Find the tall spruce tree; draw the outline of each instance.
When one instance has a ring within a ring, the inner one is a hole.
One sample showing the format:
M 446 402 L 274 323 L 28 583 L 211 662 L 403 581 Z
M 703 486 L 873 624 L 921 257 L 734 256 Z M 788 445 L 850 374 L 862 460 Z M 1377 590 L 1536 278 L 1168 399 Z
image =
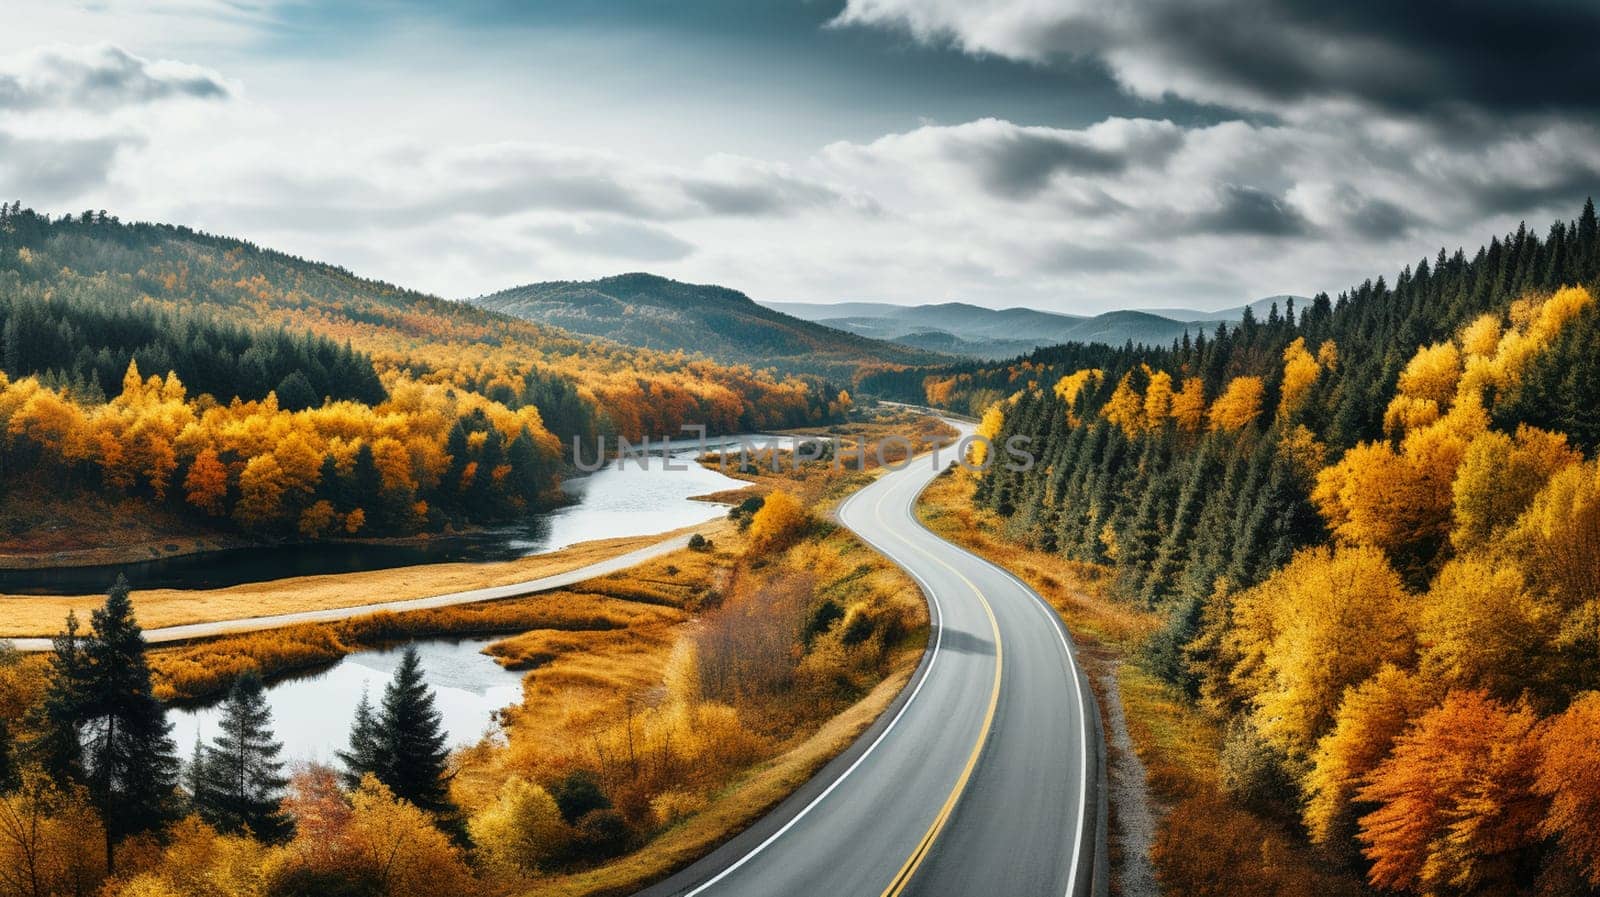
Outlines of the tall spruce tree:
M 8 723 L 4 717 L 0 715 L 0 793 L 5 793 L 11 790 L 16 782 L 16 768 L 15 764 L 13 738 L 10 732 Z
M 356 708 L 351 730 L 348 749 L 335 752 L 342 766 L 341 778 L 346 787 L 353 789 L 358 786 L 363 775 L 370 773 L 377 774 L 380 766 L 377 731 L 377 721 L 368 693 L 364 688 Z
M 447 797 L 445 776 L 448 751 L 441 717 L 434 705 L 434 695 L 422 677 L 420 658 L 414 646 L 407 647 L 376 711 L 364 692 L 356 709 L 348 749 L 337 753 L 344 768 L 342 777 L 346 785 L 353 788 L 366 773 L 371 773 L 398 796 L 432 812 L 447 814 L 454 810 Z
M 429 812 L 446 813 L 454 811 L 447 794 L 446 763 L 448 756 L 447 737 L 442 727 L 442 717 L 435 707 L 434 694 L 423 678 L 419 653 L 414 646 L 407 646 L 391 681 L 386 687 L 376 720 L 377 777 L 398 796 Z
M 200 816 L 224 833 L 247 833 L 267 842 L 284 840 L 292 833 L 292 822 L 280 807 L 288 779 L 281 773 L 284 765 L 279 756 L 283 745 L 272 737 L 270 712 L 259 675 L 251 671 L 235 682 L 224 704 L 219 734 L 197 757 L 194 798 Z
M 180 766 L 164 710 L 153 695 L 142 633 L 134 618 L 127 580 L 119 575 L 102 608 L 92 612 L 90 636 L 81 639 L 76 633 L 76 620 L 69 615 L 67 633 L 56 640 L 57 655 L 45 703 L 48 731 L 43 741 L 46 766 L 52 773 L 83 783 L 104 824 L 108 871 L 114 871 L 116 845 L 127 836 L 155 829 L 174 817 L 176 810 L 175 789 Z

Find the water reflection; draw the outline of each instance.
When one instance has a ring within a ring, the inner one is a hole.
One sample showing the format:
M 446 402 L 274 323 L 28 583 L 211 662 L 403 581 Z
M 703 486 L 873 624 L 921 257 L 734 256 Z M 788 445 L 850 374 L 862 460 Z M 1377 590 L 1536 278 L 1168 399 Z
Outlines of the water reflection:
M 289 577 L 353 572 L 432 563 L 504 561 L 549 552 L 594 539 L 657 534 L 715 519 L 727 512 L 722 504 L 689 500 L 694 496 L 738 488 L 746 484 L 694 462 L 695 450 L 664 457 L 658 455 L 606 467 L 588 476 L 568 479 L 562 484 L 575 503 L 537 516 L 517 526 L 464 536 L 441 537 L 411 544 L 320 543 L 234 549 L 120 565 L 24 570 L 0 570 L 0 594 L 94 594 L 104 591 L 120 572 L 128 577 L 133 588 L 209 589 Z
M 269 685 L 265 695 L 272 711 L 276 738 L 284 743 L 282 758 L 289 761 L 335 762 L 335 751 L 346 747 L 350 724 L 364 688 L 376 706 L 400 659 L 402 645 L 389 649 L 358 652 L 317 673 L 283 679 Z M 451 748 L 475 743 L 490 729 L 495 711 L 520 702 L 522 673 L 504 670 L 480 650 L 494 639 L 416 641 L 426 682 L 433 688 Z M 217 734 L 220 705 L 200 707 L 173 707 L 167 712 L 179 750 L 187 759 L 198 736 L 209 743 Z

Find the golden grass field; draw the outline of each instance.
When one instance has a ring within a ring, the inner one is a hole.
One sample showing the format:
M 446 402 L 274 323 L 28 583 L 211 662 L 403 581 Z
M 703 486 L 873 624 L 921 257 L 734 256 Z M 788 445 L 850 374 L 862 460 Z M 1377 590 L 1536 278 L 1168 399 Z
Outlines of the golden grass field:
M 186 624 L 407 599 L 512 583 L 558 574 L 657 543 L 678 533 L 583 542 L 564 550 L 506 562 L 420 565 L 354 573 L 296 577 L 208 590 L 151 589 L 134 591 L 133 599 L 140 624 L 147 629 Z M 0 595 L 0 637 L 47 636 L 60 632 L 68 610 L 75 611 L 81 621 L 87 621 L 89 611 L 103 603 L 104 594 L 77 596 Z M 711 537 L 727 524 L 716 521 L 677 532 L 702 532 Z

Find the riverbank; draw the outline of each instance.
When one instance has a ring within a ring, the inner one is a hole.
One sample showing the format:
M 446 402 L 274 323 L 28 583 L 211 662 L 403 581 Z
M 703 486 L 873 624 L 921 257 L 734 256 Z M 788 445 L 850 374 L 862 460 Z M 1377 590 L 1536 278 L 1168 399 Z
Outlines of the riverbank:
M 714 535 L 728 524 L 716 521 L 666 533 L 584 542 L 566 549 L 511 561 L 483 563 L 470 562 L 421 565 L 352 573 L 296 577 L 208 590 L 136 590 L 132 597 L 140 623 L 147 630 L 296 613 L 357 607 L 378 601 L 391 602 L 501 586 L 565 573 L 696 532 Z M 0 595 L 0 638 L 47 637 L 60 631 L 69 610 L 85 621 L 90 611 L 103 602 L 103 594 L 70 596 Z

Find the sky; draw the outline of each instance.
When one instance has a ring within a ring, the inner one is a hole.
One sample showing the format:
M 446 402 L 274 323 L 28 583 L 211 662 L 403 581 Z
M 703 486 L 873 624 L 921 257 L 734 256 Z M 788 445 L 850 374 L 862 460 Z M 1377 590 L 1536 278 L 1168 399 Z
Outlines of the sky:
M 1272 294 L 1336 292 L 1445 248 L 1473 248 L 1526 222 L 1541 231 L 1600 191 L 1600 104 L 1591 53 L 1600 43 L 1600 4 L 1582 0 L 1424 2 L 1280 0 L 467 0 L 445 4 L 406 0 L 0 0 L 0 196 L 55 213 L 103 208 L 125 219 L 185 223 L 456 299 L 540 280 L 580 280 L 637 270 L 734 287 L 760 300 L 944 302 L 1088 313 L 1127 307 L 1223 308 Z

